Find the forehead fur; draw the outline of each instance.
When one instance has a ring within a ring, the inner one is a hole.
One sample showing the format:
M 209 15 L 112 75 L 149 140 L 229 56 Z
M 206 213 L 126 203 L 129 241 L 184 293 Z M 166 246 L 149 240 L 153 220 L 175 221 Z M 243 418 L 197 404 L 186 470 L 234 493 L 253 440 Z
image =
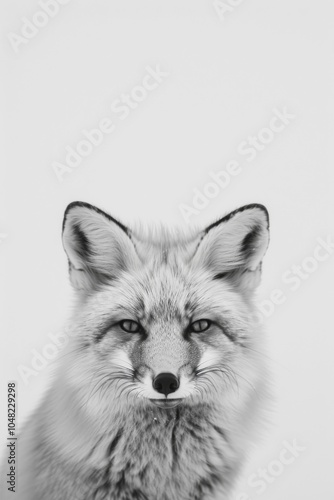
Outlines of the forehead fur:
M 142 224 L 138 224 L 132 232 L 132 239 L 135 245 L 136 249 L 142 260 L 146 262 L 149 260 L 157 265 L 167 261 L 171 264 L 174 261 L 189 261 L 193 255 L 200 240 L 199 231 L 194 228 L 187 230 L 179 228 L 169 228 L 163 225 L 145 226 Z

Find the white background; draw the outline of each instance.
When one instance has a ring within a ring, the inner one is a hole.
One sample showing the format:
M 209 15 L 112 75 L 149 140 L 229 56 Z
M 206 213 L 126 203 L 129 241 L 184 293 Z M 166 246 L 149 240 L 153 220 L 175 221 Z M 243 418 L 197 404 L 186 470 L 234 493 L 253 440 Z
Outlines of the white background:
M 334 372 L 333 353 L 333 253 L 303 278 L 297 291 L 283 281 L 283 274 L 313 255 L 319 238 L 334 238 L 333 215 L 334 203 L 332 150 L 334 107 L 334 3 L 329 0 L 244 0 L 220 17 L 211 0 L 127 0 L 70 0 L 37 34 L 15 52 L 7 35 L 21 32 L 24 17 L 31 19 L 40 8 L 36 0 L 2 0 L 2 132 L 4 147 L 1 164 L 0 231 L 2 322 L 1 433 L 5 436 L 5 391 L 7 381 L 13 379 L 19 382 L 19 424 L 35 406 L 49 379 L 51 364 L 23 385 L 17 370 L 18 365 L 31 366 L 31 348 L 41 352 L 49 340 L 48 333 L 60 330 L 69 313 L 71 294 L 67 274 L 67 261 L 61 245 L 61 223 L 66 204 L 77 199 L 97 205 L 129 225 L 139 221 L 161 221 L 187 227 L 179 204 L 192 205 L 195 187 L 202 192 L 210 179 L 209 172 L 222 170 L 230 160 L 237 159 L 243 170 L 198 213 L 188 220 L 201 228 L 241 205 L 254 202 L 266 204 L 271 216 L 271 244 L 264 262 L 259 301 L 267 300 L 273 289 L 280 289 L 286 298 L 266 320 L 269 362 L 273 372 L 276 402 L 267 436 L 251 460 L 239 489 L 253 500 L 261 497 L 246 484 L 248 476 L 277 459 L 285 441 L 296 441 L 306 449 L 268 486 L 262 497 L 268 500 L 309 500 L 334 498 L 333 474 L 334 420 L 333 383 Z M 117 128 L 60 183 L 52 167 L 53 161 L 64 162 L 66 146 L 75 147 L 83 137 L 82 130 L 95 128 L 103 117 L 114 118 Z M 147 66 L 159 67 L 170 75 L 123 121 L 110 111 L 110 104 L 123 93 L 129 93 L 145 77 Z M 251 162 L 237 152 L 238 145 L 268 126 L 275 107 L 296 116 Z

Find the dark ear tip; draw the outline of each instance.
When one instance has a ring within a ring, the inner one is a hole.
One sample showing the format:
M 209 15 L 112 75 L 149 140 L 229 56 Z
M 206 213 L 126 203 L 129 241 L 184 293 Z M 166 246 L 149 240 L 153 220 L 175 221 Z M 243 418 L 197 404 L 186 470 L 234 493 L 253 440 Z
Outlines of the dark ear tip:
M 269 213 L 267 208 L 264 205 L 260 204 L 252 204 L 247 206 L 250 208 L 257 208 L 263 211 L 266 217 L 267 221 L 267 227 L 269 230 L 270 220 Z
M 130 233 L 129 229 L 117 220 L 112 217 L 107 213 L 101 210 L 95 206 L 85 202 L 79 201 L 74 201 L 69 204 L 65 210 L 62 227 L 62 233 L 64 230 L 65 226 L 68 215 L 70 211 L 74 208 L 79 207 L 88 209 L 94 211 L 99 214 L 101 215 L 110 221 L 116 224 L 130 237 Z
M 93 208 L 93 206 L 88 204 L 84 202 L 78 201 L 74 201 L 67 205 L 64 214 L 62 226 L 62 232 L 63 232 L 65 227 L 66 221 L 68 214 L 72 209 L 76 207 L 80 207 Z
M 269 227 L 269 213 L 266 207 L 262 204 L 256 203 L 251 203 L 253 204 L 248 204 L 241 207 L 230 214 L 232 216 L 240 212 L 241 212 L 254 209 L 258 209 L 263 211 L 266 217 L 266 218 L 268 225 L 268 229 Z
M 267 228 L 269 231 L 269 213 L 267 209 L 264 205 L 255 203 L 251 204 L 248 204 L 241 207 L 233 211 L 224 217 L 215 222 L 206 228 L 204 232 L 207 233 L 213 228 L 219 225 L 223 222 L 226 222 L 232 218 L 237 214 L 241 212 L 253 209 L 259 209 L 263 211 L 265 215 L 267 222 Z

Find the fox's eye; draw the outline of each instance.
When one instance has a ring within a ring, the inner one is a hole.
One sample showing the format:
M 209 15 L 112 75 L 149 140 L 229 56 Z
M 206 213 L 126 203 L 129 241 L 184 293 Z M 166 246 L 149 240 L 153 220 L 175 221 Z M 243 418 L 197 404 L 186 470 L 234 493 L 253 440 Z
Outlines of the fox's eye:
M 201 319 L 192 323 L 189 328 L 191 332 L 199 333 L 208 330 L 211 325 L 211 321 L 205 319 Z
M 119 323 L 121 327 L 125 332 L 132 333 L 138 333 L 140 330 L 141 329 L 140 324 L 132 320 L 124 320 Z

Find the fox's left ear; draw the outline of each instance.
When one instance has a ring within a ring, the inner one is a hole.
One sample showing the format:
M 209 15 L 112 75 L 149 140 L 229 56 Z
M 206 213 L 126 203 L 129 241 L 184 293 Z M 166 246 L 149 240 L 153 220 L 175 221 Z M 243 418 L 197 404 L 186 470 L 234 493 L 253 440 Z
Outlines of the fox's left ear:
M 89 291 L 93 289 L 97 289 L 100 285 L 118 277 L 123 272 L 138 267 L 139 259 L 132 241 L 130 230 L 106 213 L 90 204 L 82 202 L 73 202 L 67 208 L 64 215 L 62 239 L 64 248 L 68 258 L 71 283 L 75 289 Z
M 250 204 L 238 209 L 209 226 L 204 230 L 194 258 L 195 263 L 210 269 L 214 274 L 215 279 L 229 275 L 233 276 L 249 288 L 254 288 L 259 283 L 261 268 L 261 263 L 269 243 L 269 217 L 267 209 L 261 204 Z

